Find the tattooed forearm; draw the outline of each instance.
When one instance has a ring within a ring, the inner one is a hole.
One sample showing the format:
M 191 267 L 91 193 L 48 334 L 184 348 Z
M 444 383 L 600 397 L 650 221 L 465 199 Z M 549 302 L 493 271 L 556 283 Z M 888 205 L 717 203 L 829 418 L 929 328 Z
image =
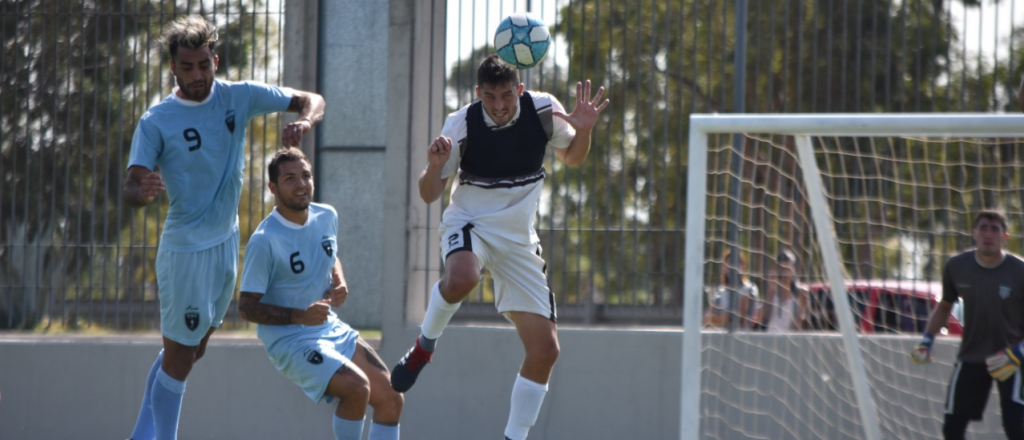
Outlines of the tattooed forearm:
M 248 292 L 241 292 L 238 308 L 242 318 L 248 321 L 259 324 L 276 325 L 286 325 L 292 323 L 292 309 L 284 307 L 270 305 L 261 303 L 260 300 L 261 295 Z
M 379 356 L 361 337 L 358 341 L 363 350 L 367 360 L 372 366 L 384 372 L 388 372 L 388 369 Z

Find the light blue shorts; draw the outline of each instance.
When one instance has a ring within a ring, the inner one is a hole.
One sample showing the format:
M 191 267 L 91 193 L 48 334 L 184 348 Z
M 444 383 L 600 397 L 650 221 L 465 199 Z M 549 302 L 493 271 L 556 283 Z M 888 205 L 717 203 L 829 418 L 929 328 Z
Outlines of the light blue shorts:
M 314 403 L 318 403 L 325 398 L 328 385 L 332 377 L 343 365 L 350 364 L 355 353 L 359 333 L 340 320 L 333 319 L 329 325 L 315 331 L 301 333 L 279 339 L 270 346 L 266 347 L 269 357 L 276 368 L 301 388 Z
M 211 248 L 196 252 L 176 252 L 159 248 L 157 253 L 156 268 L 161 316 L 161 333 L 166 337 L 185 346 L 198 346 L 210 328 L 220 326 L 233 296 L 237 279 L 239 252 L 239 233 L 237 230 L 228 240 Z

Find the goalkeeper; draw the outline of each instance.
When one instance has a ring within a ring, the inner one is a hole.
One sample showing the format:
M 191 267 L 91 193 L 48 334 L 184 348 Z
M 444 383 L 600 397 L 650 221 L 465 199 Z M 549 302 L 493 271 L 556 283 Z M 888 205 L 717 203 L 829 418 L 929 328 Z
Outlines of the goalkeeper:
M 943 432 L 945 439 L 963 439 L 969 422 L 982 419 L 993 379 L 997 379 L 1004 430 L 1007 438 L 1024 440 L 1024 386 L 1019 369 L 1024 353 L 1024 259 L 1002 250 L 1009 237 L 1006 218 L 1000 212 L 982 211 L 975 218 L 972 234 L 976 247 L 949 258 L 943 270 L 943 296 L 929 320 L 925 335 L 911 355 L 917 363 L 931 362 L 930 352 L 935 333 L 946 324 L 955 301 L 962 298 L 964 305 L 964 332 L 947 394 Z

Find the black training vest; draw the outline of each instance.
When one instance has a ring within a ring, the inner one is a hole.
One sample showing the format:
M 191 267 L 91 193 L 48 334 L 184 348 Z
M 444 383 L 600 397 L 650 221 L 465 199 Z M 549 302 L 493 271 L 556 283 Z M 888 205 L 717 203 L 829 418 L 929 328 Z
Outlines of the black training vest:
M 467 137 L 462 148 L 461 169 L 471 175 L 486 178 L 498 178 L 522 176 L 533 174 L 542 168 L 547 145 L 549 138 L 542 125 L 532 98 L 528 93 L 524 92 L 519 100 L 520 116 L 514 124 L 498 129 L 489 128 L 484 120 L 482 102 L 478 101 L 470 105 L 467 111 Z

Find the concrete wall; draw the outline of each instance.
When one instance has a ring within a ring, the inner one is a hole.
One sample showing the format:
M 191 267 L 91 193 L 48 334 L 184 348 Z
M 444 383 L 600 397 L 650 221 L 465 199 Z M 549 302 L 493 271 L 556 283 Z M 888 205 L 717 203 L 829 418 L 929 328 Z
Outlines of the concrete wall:
M 425 162 L 423 145 L 438 132 L 443 118 L 431 104 L 431 97 L 440 97 L 444 58 L 430 55 L 443 52 L 444 3 L 415 0 L 328 1 L 288 0 L 289 36 L 302 24 L 321 37 L 317 76 L 299 75 L 290 85 L 319 91 L 328 99 L 328 117 L 318 131 L 318 185 L 322 200 L 337 206 L 341 217 L 342 258 L 353 294 L 340 314 L 356 326 L 382 325 L 381 355 L 392 365 L 413 341 L 426 303 L 423 285 L 437 277 L 436 227 L 438 205 L 426 206 L 417 198 L 416 177 Z M 69 337 L 0 335 L 0 440 L 126 438 L 134 423 L 148 370 L 159 349 L 158 337 Z M 562 353 L 532 439 L 678 439 L 681 335 L 677 330 L 614 330 L 561 328 Z M 709 334 L 706 380 L 718 382 L 719 394 L 704 397 L 703 420 L 709 438 L 743 438 L 773 432 L 788 438 L 857 438 L 849 396 L 839 386 L 834 393 L 813 391 L 815 381 L 832 380 L 822 375 L 807 377 L 785 366 L 815 361 L 819 372 L 832 370 L 840 356 L 834 336 L 777 337 L 766 335 L 733 336 Z M 272 367 L 257 340 L 217 337 L 188 380 L 180 431 L 181 439 L 330 439 L 332 405 L 314 404 Z M 520 342 L 511 327 L 453 327 L 446 330 L 434 362 L 409 394 L 401 429 L 408 440 L 500 438 L 507 416 L 510 389 L 523 354 Z M 886 429 L 898 438 L 934 438 L 941 415 L 941 396 L 954 350 L 942 342 L 936 345 L 939 363 L 922 370 L 910 365 L 906 350 L 915 341 L 875 339 L 867 347 L 867 369 L 884 384 L 876 387 L 884 423 L 904 422 L 908 430 Z M 990 404 L 985 423 L 972 426 L 973 438 L 1000 438 L 996 405 Z M 792 422 L 790 416 L 813 421 L 806 430 L 787 431 L 779 426 Z M 298 66 L 309 60 L 309 51 L 296 51 L 289 66 Z M 780 366 L 784 374 L 770 373 L 768 366 Z M 309 33 L 296 39 L 309 46 Z
M 143 391 L 145 375 L 159 349 L 158 338 L 18 336 L 0 335 L 0 440 L 121 439 L 130 434 Z M 702 377 L 718 391 L 703 396 L 702 423 L 706 438 L 860 439 L 851 393 L 844 388 L 837 336 L 706 335 L 708 368 Z M 681 332 L 668 330 L 587 330 L 561 328 L 562 351 L 532 439 L 678 439 Z M 214 337 L 206 357 L 197 365 L 187 383 L 180 428 L 181 439 L 330 439 L 332 405 L 315 405 L 273 368 L 257 340 Z M 511 327 L 451 327 L 443 334 L 435 359 L 409 394 L 402 422 L 403 438 L 420 440 L 500 438 L 507 418 L 509 394 L 523 352 Z M 938 437 L 946 381 L 955 352 L 955 341 L 941 340 L 936 344 L 937 363 L 926 367 L 913 366 L 902 348 L 913 346 L 913 338 L 866 340 L 866 358 L 886 438 L 921 439 Z M 972 439 L 1001 439 L 997 403 L 991 401 L 983 423 L 972 425 Z M 816 364 L 815 375 L 798 369 L 808 363 Z
M 381 243 L 385 232 L 383 228 L 384 205 L 383 188 L 384 164 L 388 131 L 392 124 L 389 118 L 388 92 L 389 0 L 332 0 L 319 2 L 319 18 L 318 89 L 328 103 L 325 118 L 317 129 L 317 161 L 316 166 L 318 199 L 335 207 L 339 214 L 339 256 L 344 267 L 350 291 L 346 305 L 336 311 L 343 319 L 358 328 L 380 328 L 382 311 L 381 286 L 385 268 L 381 263 L 384 259 Z

